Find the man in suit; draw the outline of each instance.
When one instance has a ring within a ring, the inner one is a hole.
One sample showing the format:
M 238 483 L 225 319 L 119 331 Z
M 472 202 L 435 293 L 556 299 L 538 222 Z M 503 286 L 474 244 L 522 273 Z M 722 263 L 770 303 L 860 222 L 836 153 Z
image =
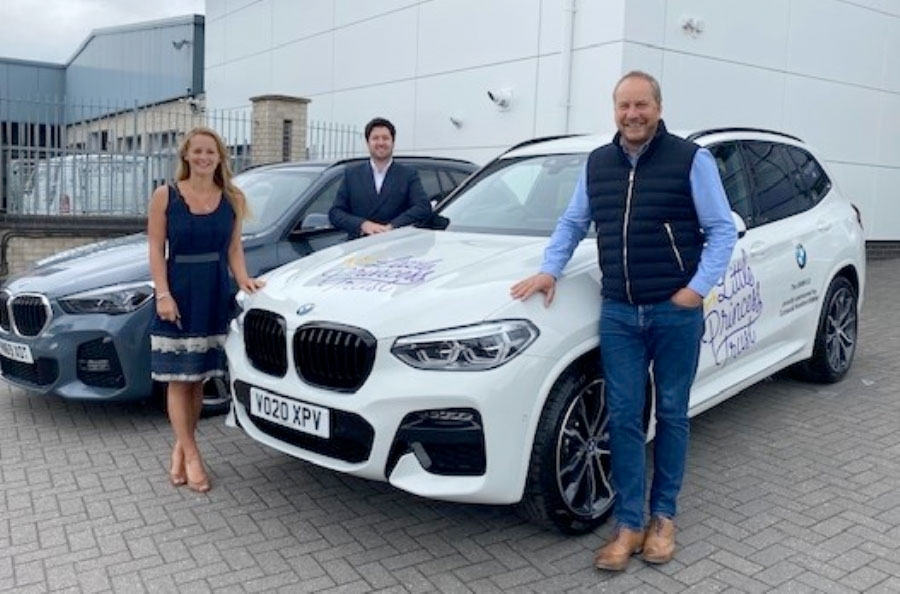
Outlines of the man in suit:
M 351 238 L 385 232 L 398 227 L 425 222 L 430 218 L 432 211 L 417 172 L 411 168 L 392 161 L 395 132 L 395 126 L 385 118 L 375 118 L 366 125 L 365 134 L 371 160 L 360 165 L 346 169 L 333 205 L 329 212 L 329 219 L 334 227 L 347 231 Z

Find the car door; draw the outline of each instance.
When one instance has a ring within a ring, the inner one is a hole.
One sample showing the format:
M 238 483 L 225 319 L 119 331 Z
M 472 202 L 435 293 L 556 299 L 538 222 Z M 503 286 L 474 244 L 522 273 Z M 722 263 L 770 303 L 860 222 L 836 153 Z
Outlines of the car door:
M 803 197 L 798 195 L 795 180 L 795 169 L 781 143 L 759 140 L 746 140 L 741 142 L 742 152 L 747 165 L 753 190 L 753 227 L 747 234 L 747 268 L 759 283 L 760 315 L 755 324 L 755 346 L 759 351 L 761 364 L 764 369 L 773 368 L 802 349 L 802 341 L 792 326 L 796 315 L 796 299 L 802 296 L 811 281 L 807 269 L 806 247 L 815 232 L 815 222 L 804 214 L 808 206 Z
M 791 177 L 797 197 L 798 208 L 803 212 L 793 217 L 794 266 L 792 270 L 794 274 L 789 286 L 790 291 L 780 309 L 781 318 L 790 334 L 786 340 L 799 343 L 809 342 L 815 334 L 823 299 L 829 283 L 835 255 L 846 241 L 840 222 L 844 217 L 838 203 L 822 200 L 832 187 L 827 175 L 812 154 L 800 147 L 783 144 L 783 151 L 793 169 Z
M 758 244 L 766 232 L 755 225 L 750 173 L 739 141 L 717 143 L 707 147 L 715 158 L 727 197 L 733 213 L 740 217 L 746 229 L 738 238 L 725 274 L 704 301 L 704 331 L 697 374 L 691 396 L 690 406 L 695 407 L 717 396 L 727 389 L 762 369 L 761 352 L 757 344 L 763 306 L 760 277 L 760 264 L 750 257 L 751 246 Z
M 345 231 L 333 228 L 328 221 L 328 212 L 333 204 L 342 179 L 343 168 L 338 171 L 331 173 L 330 178 L 325 181 L 295 219 L 287 235 L 287 240 L 279 244 L 278 254 L 279 266 L 325 248 L 347 241 L 348 235 Z
M 348 237 L 347 233 L 333 228 L 328 221 L 327 214 L 334 202 L 342 177 L 343 169 L 338 169 L 322 186 L 296 219 L 288 235 L 288 241 L 279 246 L 279 262 L 283 264 L 322 249 L 347 241 Z M 438 175 L 446 170 L 455 174 L 457 170 L 449 168 L 443 168 L 438 164 L 427 164 L 427 160 L 399 159 L 398 161 L 417 170 L 427 196 L 440 196 L 444 193 Z

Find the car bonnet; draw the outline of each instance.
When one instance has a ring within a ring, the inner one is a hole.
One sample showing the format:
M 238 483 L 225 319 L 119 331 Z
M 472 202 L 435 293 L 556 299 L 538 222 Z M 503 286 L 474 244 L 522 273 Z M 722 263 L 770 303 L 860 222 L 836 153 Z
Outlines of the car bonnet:
M 390 336 L 478 322 L 510 301 L 509 285 L 538 269 L 546 238 L 401 229 L 390 233 L 343 244 L 282 267 L 268 276 L 266 288 L 245 300 L 245 309 L 258 308 L 274 311 L 284 316 L 290 328 L 314 321 L 328 321 L 365 328 L 377 337 Z

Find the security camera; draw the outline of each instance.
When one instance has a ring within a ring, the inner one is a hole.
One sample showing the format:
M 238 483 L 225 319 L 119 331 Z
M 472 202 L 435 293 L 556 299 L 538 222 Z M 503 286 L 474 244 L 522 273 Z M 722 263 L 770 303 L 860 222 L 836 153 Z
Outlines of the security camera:
M 509 108 L 512 100 L 512 90 L 508 88 L 504 88 L 492 91 L 488 89 L 487 94 L 489 98 L 499 109 L 504 110 Z

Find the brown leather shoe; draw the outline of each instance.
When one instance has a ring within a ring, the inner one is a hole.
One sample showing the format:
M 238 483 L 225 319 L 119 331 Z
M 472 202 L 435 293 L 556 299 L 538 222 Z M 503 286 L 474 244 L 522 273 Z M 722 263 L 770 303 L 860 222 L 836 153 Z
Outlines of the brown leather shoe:
M 611 540 L 597 551 L 594 561 L 595 567 L 606 570 L 617 571 L 624 570 L 632 554 L 640 552 L 643 544 L 645 533 L 620 526 Z
M 675 525 L 673 519 L 662 516 L 653 516 L 643 544 L 643 550 L 642 557 L 647 563 L 660 564 L 667 563 L 673 558 L 675 550 Z

